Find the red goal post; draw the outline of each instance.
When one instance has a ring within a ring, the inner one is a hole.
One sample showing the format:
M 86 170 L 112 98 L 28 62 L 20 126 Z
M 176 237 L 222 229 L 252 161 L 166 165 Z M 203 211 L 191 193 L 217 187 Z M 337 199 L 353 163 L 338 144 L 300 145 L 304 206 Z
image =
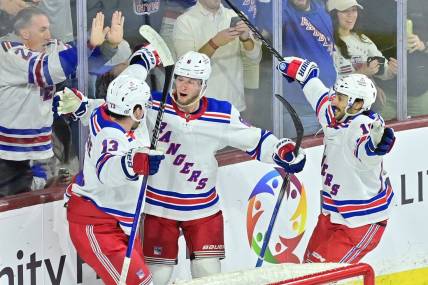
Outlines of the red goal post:
M 286 264 L 272 265 L 264 267 L 247 270 L 217 274 L 201 278 L 197 278 L 189 281 L 177 281 L 172 284 L 179 285 L 259 285 L 263 284 L 270 285 L 309 285 L 326 284 L 330 282 L 342 281 L 351 278 L 362 276 L 364 285 L 375 285 L 375 275 L 371 266 L 365 263 L 351 264 L 325 263 L 309 263 L 307 264 Z

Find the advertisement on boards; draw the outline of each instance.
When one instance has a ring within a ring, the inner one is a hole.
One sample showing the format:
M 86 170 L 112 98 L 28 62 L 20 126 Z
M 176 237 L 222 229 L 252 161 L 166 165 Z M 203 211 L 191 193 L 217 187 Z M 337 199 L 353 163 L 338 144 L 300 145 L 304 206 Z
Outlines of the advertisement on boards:
M 0 245 L 0 285 L 47 284 L 102 284 L 93 271 L 78 258 L 68 236 L 68 229 L 62 200 L 58 201 L 0 213 L 0 226 L 2 230 L 2 241 Z M 378 276 L 428 267 L 428 244 L 426 240 L 427 231 L 425 226 L 428 213 L 427 195 L 428 175 L 428 153 L 424 146 L 428 145 L 428 128 L 422 128 L 397 132 L 397 140 L 394 149 L 384 160 L 384 166 L 388 174 L 395 193 L 392 213 L 384 235 L 378 247 L 361 261 L 372 264 Z M 219 168 L 217 185 L 225 220 L 225 237 L 226 257 L 222 262 L 222 270 L 226 272 L 254 268 L 271 215 L 285 174 L 273 165 L 261 163 L 257 161 L 248 161 Z M 321 187 L 320 166 L 323 150 L 322 145 L 306 149 L 307 161 L 304 171 L 290 177 L 290 187 L 286 192 L 273 230 L 266 255 L 264 266 L 287 262 L 300 263 L 307 243 L 316 222 L 320 209 L 320 193 Z M 190 279 L 190 271 L 183 239 L 181 239 L 179 261 L 173 279 Z

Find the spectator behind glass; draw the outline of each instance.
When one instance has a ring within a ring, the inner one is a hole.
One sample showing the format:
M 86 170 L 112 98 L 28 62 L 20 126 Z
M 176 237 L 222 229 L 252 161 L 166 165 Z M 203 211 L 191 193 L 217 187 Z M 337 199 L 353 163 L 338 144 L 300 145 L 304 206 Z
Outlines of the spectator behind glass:
M 141 25 L 147 24 L 153 27 L 156 31 L 160 30 L 162 19 L 166 5 L 170 0 L 167 1 L 163 0 L 159 0 L 159 5 L 157 8 L 155 0 L 151 0 L 153 9 L 150 11 L 151 15 L 137 15 L 134 10 L 133 5 L 134 0 L 87 0 L 87 11 L 88 27 L 90 24 L 89 18 L 90 19 L 100 11 L 104 13 L 106 17 L 110 17 L 114 11 L 118 10 L 122 12 L 127 22 L 124 32 L 124 36 L 132 48 L 141 42 L 141 37 L 139 34 L 138 30 Z M 77 0 L 70 0 L 74 6 L 77 2 Z M 142 3 L 148 1 L 139 1 Z
M 246 109 L 244 94 L 244 60 L 253 65 L 259 65 L 261 58 L 261 43 L 253 38 L 250 34 L 249 29 L 242 20 L 238 22 L 235 27 L 230 27 L 231 22 L 231 18 L 236 16 L 233 10 L 226 8 L 222 5 L 220 0 L 199 0 L 196 5 L 192 7 L 186 12 L 177 18 L 174 29 L 173 38 L 173 43 L 177 57 L 181 56 L 191 50 L 206 54 L 211 58 L 212 68 L 212 73 L 207 86 L 205 96 L 231 102 L 240 112 Z
M 50 26 L 52 37 L 60 40 L 64 42 L 72 42 L 74 39 L 73 34 L 72 17 L 71 13 L 70 0 L 41 0 L 37 6 L 39 8 L 45 12 L 49 17 L 51 28 Z
M 336 79 L 336 72 L 332 56 L 334 47 L 333 36 L 333 29 L 331 19 L 324 6 L 324 2 L 316 0 L 283 0 L 283 12 L 282 16 L 283 22 L 283 52 L 284 56 L 295 56 L 307 59 L 316 62 L 322 71 L 320 74 L 320 78 L 326 86 L 333 86 Z M 314 111 L 306 100 L 300 87 L 296 82 L 290 83 L 285 81 L 284 86 L 284 94 L 288 101 L 294 105 L 301 119 L 305 129 L 305 134 L 315 133 L 320 127 Z M 295 134 L 291 127 L 284 130 L 286 137 L 293 137 Z M 286 126 L 292 123 L 290 119 L 289 124 L 285 123 Z
M 0 171 L 2 175 L 0 185 L 0 196 L 15 194 L 28 191 L 32 181 L 29 161 L 33 159 L 45 159 L 53 156 L 51 136 L 53 116 L 52 111 L 52 99 L 55 89 L 55 84 L 62 82 L 76 70 L 77 60 L 77 53 L 76 48 L 66 45 L 56 40 L 51 39 L 49 18 L 44 12 L 36 8 L 27 8 L 20 11 L 16 16 L 14 26 L 15 33 L 20 42 L 2 42 L 0 52 L 0 114 L 0 132 L 1 136 L 0 145 Z
M 65 42 L 69 42 L 73 41 L 73 32 L 71 15 L 70 4 L 70 0 L 33 0 L 29 1 L 17 0 L 0 0 L 0 23 L 2 24 L 0 27 L 0 36 L 3 36 L 13 31 L 13 18 L 20 10 L 36 5 L 49 16 L 51 27 L 51 34 L 53 38 L 59 39 Z
M 50 24 L 47 14 L 38 8 L 32 7 L 21 10 L 17 15 L 14 24 L 15 33 L 6 37 L 15 41 L 1 41 L 0 58 L 0 113 L 5 114 L 0 117 L 0 179 L 0 196 L 9 195 L 29 191 L 33 178 L 38 181 L 36 189 L 43 188 L 48 178 L 46 170 L 40 169 L 37 162 L 46 160 L 53 156 L 51 133 L 53 120 L 52 105 L 52 100 L 56 84 L 63 82 L 75 73 L 77 65 L 77 51 L 75 47 L 51 38 L 50 29 Z M 98 45 L 102 44 L 106 36 L 112 47 L 122 40 L 123 20 L 120 14 L 116 14 L 115 25 L 108 29 L 104 29 L 103 15 L 99 14 L 94 20 L 91 35 L 91 41 L 96 51 Z M 30 159 L 33 167 L 30 171 Z
M 408 11 L 408 17 L 411 22 L 408 23 L 407 33 L 408 39 L 408 53 L 407 62 L 408 66 L 407 71 L 407 92 L 408 96 L 407 100 L 408 106 L 408 115 L 413 116 L 428 114 L 428 48 L 428 25 L 427 21 L 428 11 L 428 2 L 421 0 L 408 1 L 407 7 Z
M 334 54 L 334 61 L 339 77 L 353 73 L 366 74 L 369 78 L 374 76 L 383 80 L 391 79 L 396 75 L 398 66 L 397 60 L 392 57 L 388 61 L 378 49 L 374 43 L 365 35 L 359 32 L 358 19 L 359 10 L 364 8 L 355 0 L 328 0 L 327 5 L 332 17 L 335 35 L 334 35 L 336 47 Z M 377 103 L 374 109 L 384 105 L 386 100 L 385 92 L 377 85 Z
M 34 0 L 32 1 L 33 3 L 27 1 L 19 0 L 0 0 L 0 36 L 6 35 L 6 34 L 11 32 L 13 29 L 13 19 L 19 11 L 23 10 L 22 9 L 30 7 L 32 4 L 36 4 L 40 2 L 42 0 Z

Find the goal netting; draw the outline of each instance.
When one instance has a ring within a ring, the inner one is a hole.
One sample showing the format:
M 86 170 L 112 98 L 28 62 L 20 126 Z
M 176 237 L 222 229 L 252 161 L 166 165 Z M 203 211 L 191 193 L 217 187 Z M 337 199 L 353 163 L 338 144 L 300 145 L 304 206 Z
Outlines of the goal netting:
M 273 285 L 288 284 L 298 285 L 321 284 L 325 284 L 336 281 L 345 280 L 359 276 L 365 282 L 359 284 L 374 285 L 374 273 L 372 268 L 367 264 L 362 263 L 358 264 L 319 263 L 295 264 L 284 263 L 286 264 L 273 265 L 266 267 L 252 269 L 234 272 L 224 273 L 209 276 L 201 278 L 197 278 L 189 281 L 177 281 L 172 284 L 179 285 L 252 285 L 269 284 Z M 338 284 L 347 284 L 342 282 Z

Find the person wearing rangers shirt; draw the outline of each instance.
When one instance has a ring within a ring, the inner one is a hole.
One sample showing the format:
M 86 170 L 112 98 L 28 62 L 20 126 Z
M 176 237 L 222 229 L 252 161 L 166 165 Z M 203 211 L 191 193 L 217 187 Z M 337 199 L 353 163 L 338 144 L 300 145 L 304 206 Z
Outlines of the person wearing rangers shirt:
M 64 81 L 75 73 L 77 66 L 77 51 L 76 47 L 51 38 L 49 19 L 45 12 L 35 7 L 30 7 L 20 11 L 15 18 L 14 27 L 15 33 L 1 38 L 0 45 L 0 115 L 0 197 L 28 191 L 33 179 L 38 178 L 38 173 L 31 173 L 30 160 L 44 160 L 53 157 L 52 134 L 53 115 L 52 110 L 52 101 L 55 91 L 55 85 Z M 123 18 L 118 11 L 112 18 L 112 27 L 107 35 L 103 33 L 104 25 L 104 17 L 101 12 L 94 19 L 89 42 L 94 48 L 91 54 L 91 62 L 101 64 L 109 59 L 116 52 L 118 43 L 123 40 Z M 33 190 L 43 188 L 46 182 L 42 182 L 40 186 L 32 187 Z M 101 48 L 105 41 L 108 48 Z M 101 52 L 102 56 L 96 56 Z
M 90 135 L 86 145 L 83 171 L 77 175 L 75 182 L 69 186 L 66 192 L 67 204 L 67 215 L 70 237 L 80 257 L 95 270 L 105 284 L 118 284 L 127 248 L 128 240 L 134 218 L 134 214 L 142 183 L 142 176 L 153 175 L 158 171 L 160 162 L 165 156 L 161 153 L 144 147 L 149 141 L 147 129 L 145 125 L 145 119 L 150 97 L 150 89 L 146 83 L 135 78 L 133 66 L 129 66 L 123 73 L 110 83 L 107 92 L 106 103 L 96 108 L 91 114 L 89 120 Z M 131 285 L 153 285 L 152 278 L 144 260 L 140 239 L 137 237 L 131 256 L 131 261 L 126 284 Z M 135 142 L 133 131 L 138 127 L 140 131 L 139 142 Z M 77 92 L 66 89 L 69 95 L 81 98 Z
M 149 177 L 146 193 L 143 244 L 145 261 L 149 266 L 155 285 L 167 284 L 172 275 L 174 266 L 177 262 L 179 231 L 183 231 L 190 254 L 192 277 L 200 277 L 220 272 L 220 261 L 225 255 L 223 225 L 223 217 L 219 203 L 219 196 L 216 190 L 216 180 L 218 165 L 215 156 L 217 151 L 229 146 L 244 150 L 254 159 L 269 163 L 276 163 L 290 173 L 300 172 L 303 168 L 307 157 L 301 149 L 295 157 L 293 153 L 295 143 L 288 139 L 277 139 L 271 132 L 251 126 L 242 120 L 236 108 L 228 102 L 205 97 L 204 93 L 211 70 L 210 61 L 206 55 L 194 51 L 190 51 L 178 59 L 175 68 L 175 90 L 167 97 L 165 111 L 160 128 L 158 147 L 165 152 L 165 160 L 160 166 L 158 173 Z M 145 59 L 154 57 L 150 49 L 141 49 L 131 57 L 130 62 L 136 76 L 142 80 L 146 79 L 146 67 L 152 68 Z M 152 95 L 152 109 L 148 111 L 147 124 L 150 131 L 154 128 L 162 94 L 155 92 Z
M 295 80 L 301 84 L 306 98 L 312 106 L 324 131 L 324 153 L 321 166 L 322 186 L 322 212 L 319 216 L 318 222 L 307 247 L 304 257 L 304 262 L 325 262 L 356 263 L 378 245 L 385 229 L 389 215 L 391 202 L 394 194 L 383 166 L 383 157 L 393 148 L 395 137 L 393 129 L 385 127 L 383 119 L 380 115 L 369 110 L 376 98 L 376 89 L 373 82 L 365 75 L 356 73 L 345 76 L 337 80 L 331 92 L 319 79 L 317 63 L 294 57 L 287 57 L 277 66 L 281 73 L 290 81 Z

